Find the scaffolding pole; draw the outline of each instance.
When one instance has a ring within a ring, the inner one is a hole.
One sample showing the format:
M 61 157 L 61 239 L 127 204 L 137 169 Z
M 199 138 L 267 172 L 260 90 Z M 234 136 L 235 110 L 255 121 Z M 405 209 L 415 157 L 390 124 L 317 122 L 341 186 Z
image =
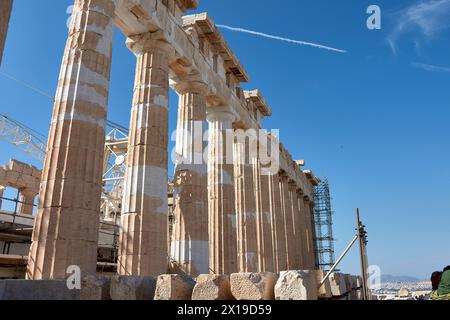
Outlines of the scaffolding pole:
M 314 194 L 314 208 L 315 238 L 316 246 L 319 268 L 323 270 L 328 271 L 335 263 L 335 256 L 333 230 L 333 218 L 332 220 L 333 213 L 331 203 L 330 189 L 328 180 L 325 178 L 315 187 Z

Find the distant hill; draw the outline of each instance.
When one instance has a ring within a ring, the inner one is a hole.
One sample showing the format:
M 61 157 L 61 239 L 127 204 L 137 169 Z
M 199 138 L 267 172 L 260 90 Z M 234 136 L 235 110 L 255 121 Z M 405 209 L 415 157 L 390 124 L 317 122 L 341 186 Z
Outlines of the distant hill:
M 381 280 L 382 283 L 391 282 L 399 282 L 408 283 L 421 281 L 421 279 L 416 278 L 408 276 L 396 276 L 390 275 L 384 274 L 386 275 L 382 275 Z

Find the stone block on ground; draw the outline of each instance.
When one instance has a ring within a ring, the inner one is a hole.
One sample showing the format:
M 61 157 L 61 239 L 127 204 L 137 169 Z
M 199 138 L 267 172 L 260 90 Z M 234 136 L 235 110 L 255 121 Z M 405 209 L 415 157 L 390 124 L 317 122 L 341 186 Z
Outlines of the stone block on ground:
M 358 277 L 351 275 L 350 276 L 349 280 L 350 282 L 350 288 L 353 290 L 357 289 L 357 280 L 356 278 Z
M 80 290 L 70 290 L 67 286 L 66 280 L 0 280 L 0 300 L 80 300 Z
M 285 271 L 281 272 L 280 276 L 276 284 L 275 289 L 275 300 L 318 300 L 318 295 L 316 275 L 314 271 L 306 270 L 302 270 L 300 271 Z
M 111 300 L 110 295 L 110 288 L 111 278 L 106 276 L 97 276 L 91 275 L 82 278 L 81 284 L 80 299 L 83 300 Z
M 112 300 L 153 300 L 155 292 L 156 286 L 156 279 L 152 277 L 148 276 L 115 276 L 111 279 L 110 294 Z
M 332 297 L 330 278 L 328 277 L 324 283 L 318 289 L 318 298 L 321 299 L 331 299 Z M 318 286 L 326 275 L 328 273 L 322 270 L 314 270 L 315 273 Z
M 347 293 L 350 293 L 352 290 L 351 275 L 349 274 L 344 274 L 344 277 L 346 288 Z
M 230 282 L 231 292 L 235 299 L 240 300 L 249 300 L 253 301 L 266 300 L 275 300 L 274 292 L 274 288 L 277 280 L 277 276 L 275 273 L 267 272 L 265 273 L 235 273 L 230 276 Z
M 206 274 L 198 276 L 196 280 L 197 282 L 194 288 L 192 295 L 192 300 L 235 300 L 231 292 L 230 280 L 229 276 L 225 275 L 218 275 Z
M 348 300 L 359 300 L 358 298 L 357 291 L 359 290 L 353 289 L 348 293 Z
M 192 294 L 193 289 L 195 285 L 195 281 L 191 278 L 185 276 L 177 275 L 162 275 L 157 278 L 156 290 L 154 300 L 191 300 Z
M 346 294 L 347 292 L 345 280 L 344 275 L 340 273 L 334 272 L 329 276 L 331 288 L 333 298 L 334 297 L 340 297 Z

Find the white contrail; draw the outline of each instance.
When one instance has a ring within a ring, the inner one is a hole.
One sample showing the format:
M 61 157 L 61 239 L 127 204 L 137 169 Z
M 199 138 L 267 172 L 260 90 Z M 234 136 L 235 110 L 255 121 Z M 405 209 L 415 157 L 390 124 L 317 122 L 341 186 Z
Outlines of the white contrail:
M 347 53 L 347 51 L 314 43 L 296 40 L 291 39 L 278 36 L 271 35 L 264 33 L 250 30 L 241 28 L 231 27 L 232 26 L 218 24 L 217 27 L 227 29 L 231 31 L 246 33 L 254 35 L 272 39 L 282 41 L 288 42 L 296 44 L 314 47 L 316 48 L 328 50 L 341 53 Z
M 414 62 L 412 64 L 413 68 L 414 67 L 422 69 L 426 71 L 437 72 L 450 72 L 450 68 L 448 67 L 439 66 L 422 63 Z

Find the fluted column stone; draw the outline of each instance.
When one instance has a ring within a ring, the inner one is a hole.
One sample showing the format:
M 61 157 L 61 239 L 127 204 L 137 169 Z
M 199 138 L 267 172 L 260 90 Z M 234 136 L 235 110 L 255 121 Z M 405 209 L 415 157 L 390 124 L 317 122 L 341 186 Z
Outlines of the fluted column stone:
M 120 238 L 119 242 L 118 273 L 122 275 L 156 276 L 166 273 L 168 268 L 168 243 L 167 238 L 168 204 L 168 125 L 169 59 L 173 49 L 165 42 L 152 39 L 152 35 L 150 33 L 132 37 L 127 40 L 128 47 L 135 53 L 137 60 L 133 104 L 131 115 L 128 148 L 127 165 L 123 195 Z
M 276 259 L 276 272 L 286 271 L 287 265 L 286 238 L 285 226 L 284 219 L 283 208 L 281 198 L 282 191 L 281 190 L 280 176 L 278 173 L 269 176 L 269 180 L 270 182 L 269 186 L 270 190 L 269 197 L 270 195 L 271 214 L 273 221 L 273 248 L 274 256 Z
M 239 272 L 258 272 L 258 255 L 257 230 L 256 211 L 254 175 L 252 162 L 247 151 L 249 147 L 247 138 L 245 141 L 235 141 L 234 146 L 234 167 L 236 198 L 237 232 L 239 268 Z
M 233 140 L 229 141 L 232 134 L 232 125 L 235 117 L 230 111 L 212 110 L 207 114 L 207 119 L 209 124 L 208 149 L 208 197 L 210 252 L 210 272 L 214 274 L 231 274 L 238 271 L 237 248 L 237 226 L 235 204 L 234 173 L 233 156 Z
M 301 214 L 298 202 L 298 188 L 296 183 L 293 180 L 290 184 L 290 193 L 292 204 L 292 213 L 293 225 L 292 223 L 294 237 L 293 238 L 294 265 L 294 270 L 302 270 L 303 263 L 302 246 Z
M 175 271 L 184 273 L 194 277 L 203 274 L 209 273 L 209 251 L 207 173 L 207 163 L 204 158 L 205 143 L 203 137 L 207 128 L 206 119 L 206 100 L 207 86 L 199 82 L 186 81 L 176 85 L 179 96 L 178 123 L 177 129 L 174 192 L 174 225 L 171 243 L 171 257 Z
M 312 219 L 311 203 L 308 197 L 304 196 L 303 200 L 304 208 L 303 206 L 306 231 L 306 261 L 305 263 L 308 270 L 312 270 L 315 269 L 314 235 Z
M 52 119 L 40 189 L 38 210 L 34 227 L 27 269 L 27 278 L 36 280 L 45 279 L 65 279 L 68 266 L 75 265 L 81 268 L 82 275 L 95 274 L 96 270 L 99 215 L 102 185 L 102 166 L 105 138 L 105 124 L 107 111 L 114 23 L 115 0 L 76 0 L 56 93 Z
M 294 260 L 293 243 L 293 234 L 292 223 L 293 225 L 292 216 L 292 204 L 289 189 L 289 179 L 286 173 L 281 174 L 281 182 L 280 180 L 281 188 L 281 193 L 283 209 L 284 224 L 285 230 L 285 244 L 286 248 L 287 260 L 286 270 L 294 270 Z
M 273 248 L 273 220 L 270 202 L 270 190 L 269 186 L 270 180 L 269 175 L 261 174 L 260 162 L 255 167 L 256 172 L 255 179 L 257 186 L 255 189 L 257 202 L 257 212 L 259 232 L 258 233 L 258 246 L 260 249 L 260 272 L 275 272 L 275 264 Z

